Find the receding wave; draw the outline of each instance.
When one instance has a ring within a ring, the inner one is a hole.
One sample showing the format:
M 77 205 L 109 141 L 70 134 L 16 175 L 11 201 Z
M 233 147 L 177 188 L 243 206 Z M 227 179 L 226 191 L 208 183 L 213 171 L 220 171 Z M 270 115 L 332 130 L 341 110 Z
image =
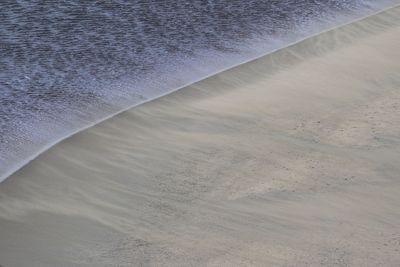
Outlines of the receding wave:
M 0 8 L 1 23 L 0 36 L 0 177 L 5 177 L 35 155 L 60 139 L 124 109 L 164 94 L 217 72 L 309 36 L 322 30 L 372 13 L 394 4 L 397 1 L 342 0 L 312 1 L 263 1 L 259 0 L 245 1 L 189 1 L 183 0 L 171 2 L 153 0 L 149 1 L 92 2 L 66 1 L 62 3 L 31 1 L 1 1 Z

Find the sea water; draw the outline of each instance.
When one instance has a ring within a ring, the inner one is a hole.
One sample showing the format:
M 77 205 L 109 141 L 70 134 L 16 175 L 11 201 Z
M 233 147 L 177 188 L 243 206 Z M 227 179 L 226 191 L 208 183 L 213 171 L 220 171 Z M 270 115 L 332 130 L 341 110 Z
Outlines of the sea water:
M 396 1 L 350 0 L 176 0 L 172 1 L 152 0 L 77 1 L 1 0 L 0 5 L 0 181 L 45 149 L 69 135 L 125 109 L 157 97 L 230 67 L 262 55 L 328 28 L 342 24 L 394 5 Z

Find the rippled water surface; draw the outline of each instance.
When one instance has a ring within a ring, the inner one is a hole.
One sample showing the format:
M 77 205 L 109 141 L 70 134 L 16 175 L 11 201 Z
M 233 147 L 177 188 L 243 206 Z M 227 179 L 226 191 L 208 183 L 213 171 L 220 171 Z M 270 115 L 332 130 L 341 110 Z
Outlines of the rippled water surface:
M 46 146 L 68 134 L 129 106 L 157 96 L 222 69 L 275 49 L 323 29 L 368 14 L 390 4 L 386 1 L 346 0 L 225 0 L 190 0 L 162 1 L 158 0 L 114 1 L 39 1 L 35 0 L 19 1 L 1 0 L 0 8 L 0 176 L 13 169 Z

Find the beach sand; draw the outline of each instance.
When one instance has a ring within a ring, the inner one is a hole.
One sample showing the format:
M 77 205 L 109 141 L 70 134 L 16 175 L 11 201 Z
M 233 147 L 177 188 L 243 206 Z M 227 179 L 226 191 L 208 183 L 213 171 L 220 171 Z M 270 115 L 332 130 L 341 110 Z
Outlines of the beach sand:
M 166 96 L 132 109 L 73 136 L 51 148 L 0 184 L 0 266 L 310 266 L 399 266 L 400 259 L 400 8 L 396 7 L 367 18 L 318 35 L 249 63 L 236 67 Z

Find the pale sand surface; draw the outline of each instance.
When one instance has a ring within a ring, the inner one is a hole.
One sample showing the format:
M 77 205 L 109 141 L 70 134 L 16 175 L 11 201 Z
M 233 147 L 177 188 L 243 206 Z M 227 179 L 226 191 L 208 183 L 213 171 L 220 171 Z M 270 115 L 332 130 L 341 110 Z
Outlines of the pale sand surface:
M 0 185 L 0 266 L 23 266 L 400 266 L 400 8 L 393 8 L 382 13 L 314 37 L 255 61 L 232 69 L 167 96 L 130 110 L 76 135 L 57 145 L 16 173 Z

